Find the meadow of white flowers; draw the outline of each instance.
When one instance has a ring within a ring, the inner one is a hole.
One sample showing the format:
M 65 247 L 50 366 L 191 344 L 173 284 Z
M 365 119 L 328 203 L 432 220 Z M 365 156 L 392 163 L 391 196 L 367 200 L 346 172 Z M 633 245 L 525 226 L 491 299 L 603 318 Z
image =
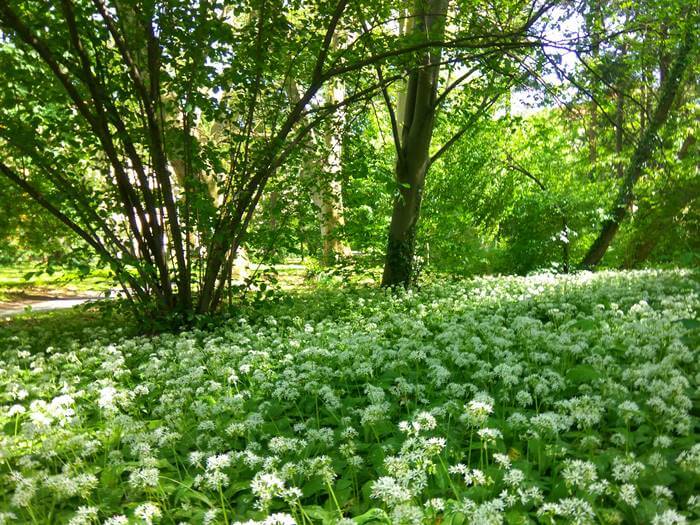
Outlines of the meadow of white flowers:
M 152 337 L 120 338 L 112 326 L 89 334 L 92 342 L 82 345 L 55 334 L 53 346 L 33 350 L 30 332 L 0 337 L 0 523 L 124 524 L 128 523 L 257 524 L 458 524 L 595 523 L 684 524 L 700 520 L 699 341 L 700 286 L 696 276 L 682 271 L 639 272 L 492 278 L 430 284 L 417 291 L 395 294 L 380 290 L 318 291 L 307 297 L 247 311 L 210 329 Z

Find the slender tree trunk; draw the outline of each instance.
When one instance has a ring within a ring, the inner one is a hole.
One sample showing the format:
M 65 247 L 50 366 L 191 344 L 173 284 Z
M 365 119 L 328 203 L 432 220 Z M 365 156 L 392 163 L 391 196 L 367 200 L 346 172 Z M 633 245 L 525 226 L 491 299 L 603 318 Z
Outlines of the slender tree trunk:
M 588 142 L 589 163 L 591 164 L 590 175 L 591 180 L 595 180 L 595 175 L 596 171 L 595 166 L 598 159 L 598 151 L 597 147 L 598 135 L 598 114 L 596 102 L 591 102 L 589 106 L 590 120 L 586 129 L 586 134 Z
M 345 112 L 341 108 L 339 116 L 339 127 L 330 126 L 324 137 L 325 145 L 328 151 L 327 156 L 322 163 L 321 176 L 317 178 L 312 196 L 314 202 L 317 207 L 323 245 L 322 250 L 322 265 L 331 265 L 339 259 L 350 256 L 350 249 L 340 236 L 340 231 L 345 224 L 342 194 L 342 188 L 339 178 L 342 166 L 342 129 L 345 119 Z M 340 102 L 344 97 L 344 87 L 341 82 L 337 81 L 328 85 L 326 89 L 327 102 L 335 103 Z
M 615 128 L 615 152 L 617 160 L 616 161 L 616 174 L 618 178 L 622 178 L 624 175 L 624 163 L 622 159 L 624 132 L 624 122 L 625 112 L 624 95 L 622 91 L 622 87 L 620 87 L 620 91 L 616 94 Z
M 623 268 L 634 268 L 643 262 L 651 255 L 658 244 L 674 225 L 674 223 L 679 215 L 700 196 L 700 181 L 697 176 L 674 188 L 662 196 L 658 206 L 640 212 L 640 216 L 644 217 L 643 224 L 639 226 L 629 245 L 628 254 L 623 264 Z M 685 159 L 698 140 L 692 133 L 686 137 L 677 155 L 679 162 Z
M 627 55 L 627 45 L 625 44 L 621 48 L 620 64 L 615 88 L 613 92 L 615 100 L 615 115 L 614 119 L 615 137 L 615 145 L 614 149 L 616 158 L 615 165 L 615 176 L 620 179 L 624 177 L 625 167 L 623 159 L 624 136 L 625 128 L 625 96 L 629 83 L 626 77 L 627 73 L 624 68 L 625 59 Z M 645 129 L 643 125 L 641 129 Z
M 697 184 L 690 187 L 685 187 L 680 191 L 666 197 L 666 201 L 659 209 L 650 211 L 651 215 L 647 221 L 648 227 L 634 237 L 631 243 L 628 255 L 622 266 L 628 269 L 635 268 L 648 259 L 664 236 L 672 229 L 677 217 L 700 196 Z
M 602 259 L 618 231 L 633 201 L 633 193 L 634 187 L 639 178 L 643 175 L 645 166 L 657 147 L 659 142 L 657 134 L 666 122 L 675 98 L 681 84 L 683 75 L 688 66 L 690 56 L 695 44 L 694 24 L 691 19 L 686 23 L 683 40 L 668 74 L 660 88 L 660 94 L 659 101 L 646 129 L 644 130 L 625 171 L 622 184 L 615 202 L 598 236 L 581 262 L 581 266 L 588 268 L 597 265 Z
M 312 200 L 317 209 L 317 215 L 319 223 L 322 242 L 322 253 L 321 264 L 325 266 L 332 265 L 338 259 L 350 256 L 350 248 L 339 235 L 339 231 L 344 225 L 344 209 L 342 197 L 342 185 L 338 179 L 342 166 L 342 140 L 340 132 L 335 132 L 334 126 L 329 126 L 323 137 L 327 153 L 325 157 L 315 158 L 305 163 L 301 169 L 301 177 L 311 181 L 311 194 Z M 337 81 L 327 85 L 325 92 L 326 101 L 331 104 L 339 102 L 344 98 L 344 86 Z M 286 88 L 288 96 L 293 103 L 297 103 L 299 99 L 299 93 L 294 81 L 289 81 Z M 341 126 L 345 119 L 344 110 L 340 109 L 339 119 Z M 319 140 L 312 131 L 310 141 Z
M 270 218 L 268 224 L 269 227 L 272 232 L 274 232 L 279 228 L 277 213 L 277 209 L 279 205 L 279 192 L 275 190 L 268 191 L 267 204 L 270 211 Z
M 590 166 L 589 176 L 590 180 L 595 180 L 597 175 L 598 149 L 599 120 L 598 111 L 598 106 L 596 100 L 591 100 L 589 104 L 589 121 L 585 127 L 585 131 L 588 143 L 588 154 Z M 588 13 L 584 18 L 584 25 L 592 41 L 591 51 L 594 62 L 598 62 L 600 53 L 601 37 L 600 33 L 604 31 L 604 17 L 601 11 L 601 6 L 598 0 L 590 0 Z
M 410 73 L 403 98 L 399 97 L 398 121 L 400 142 L 397 146 L 396 179 L 399 187 L 394 202 L 388 237 L 386 258 L 382 280 L 382 286 L 409 286 L 412 278 L 415 249 L 416 234 L 426 173 L 430 162 L 430 148 L 436 112 L 435 104 L 438 85 L 441 51 L 436 49 L 421 56 L 419 66 Z M 443 39 L 448 0 L 417 0 L 413 14 L 414 22 L 412 32 L 434 40 Z

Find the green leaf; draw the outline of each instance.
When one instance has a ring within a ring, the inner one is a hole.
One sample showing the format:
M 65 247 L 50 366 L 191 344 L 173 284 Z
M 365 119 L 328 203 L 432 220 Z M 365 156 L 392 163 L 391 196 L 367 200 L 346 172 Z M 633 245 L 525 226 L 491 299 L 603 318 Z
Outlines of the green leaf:
M 323 525 L 330 525 L 337 521 L 337 512 L 331 511 L 317 505 L 312 505 L 308 506 L 303 506 L 305 512 L 309 517 L 320 520 L 322 521 Z
M 685 319 L 680 319 L 675 322 L 681 323 L 684 327 L 685 328 L 689 330 L 695 330 L 700 329 L 700 322 L 696 319 L 689 318 Z
M 320 477 L 315 477 L 308 482 L 302 487 L 302 491 L 305 497 L 309 497 L 319 493 L 326 487 L 323 481 Z
M 464 525 L 465 523 L 466 517 L 463 513 L 459 512 L 452 512 L 445 515 L 441 525 Z
M 585 331 L 589 330 L 593 330 L 597 328 L 597 324 L 594 320 L 590 319 L 580 319 L 573 323 L 572 327 Z
M 391 523 L 389 517 L 383 509 L 374 508 L 369 510 L 363 514 L 354 518 L 353 517 L 353 521 L 359 525 L 374 523 L 384 523 L 390 525 Z
M 600 378 L 601 374 L 594 368 L 590 365 L 577 365 L 569 370 L 566 374 L 567 380 L 575 384 L 588 383 L 592 382 Z

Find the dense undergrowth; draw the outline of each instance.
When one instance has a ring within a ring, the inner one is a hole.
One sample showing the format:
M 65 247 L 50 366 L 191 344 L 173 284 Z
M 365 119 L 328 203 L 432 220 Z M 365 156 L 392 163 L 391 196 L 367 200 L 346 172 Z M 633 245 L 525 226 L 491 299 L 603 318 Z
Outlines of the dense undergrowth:
M 367 288 L 345 291 L 322 290 L 243 311 L 238 317 L 201 329 L 152 337 L 122 337 L 114 326 L 87 326 L 79 333 L 64 332 L 60 323 L 0 328 L 0 523 L 266 523 L 447 524 L 536 523 L 689 523 L 700 519 L 699 365 L 697 312 L 700 306 L 697 276 L 682 271 L 642 272 L 491 278 L 430 284 L 418 291 L 396 294 Z

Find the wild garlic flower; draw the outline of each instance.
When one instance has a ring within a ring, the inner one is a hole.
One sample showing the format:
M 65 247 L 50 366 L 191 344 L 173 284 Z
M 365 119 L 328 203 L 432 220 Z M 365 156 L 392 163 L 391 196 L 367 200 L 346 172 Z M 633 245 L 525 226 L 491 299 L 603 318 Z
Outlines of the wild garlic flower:
M 422 525 L 424 522 L 424 517 L 423 510 L 419 507 L 415 505 L 402 503 L 393 508 L 390 517 L 392 524 L 401 525 Z
M 672 446 L 673 441 L 671 437 L 664 435 L 662 435 L 655 438 L 653 444 L 654 448 L 668 448 Z
M 285 489 L 285 484 L 283 480 L 273 473 L 258 472 L 254 477 L 251 483 L 251 490 L 258 500 L 257 505 L 261 510 L 267 509 L 273 498 L 280 497 Z
M 129 521 L 127 517 L 124 515 L 115 515 L 108 518 L 103 522 L 103 525 L 128 525 Z
M 188 459 L 189 463 L 194 466 L 201 466 L 204 458 L 204 453 L 200 451 L 193 451 L 189 453 Z
M 615 480 L 624 483 L 629 483 L 637 480 L 645 468 L 644 464 L 635 460 L 633 455 L 625 457 L 616 456 L 613 460 L 612 467 L 612 475 Z
M 681 515 L 676 510 L 670 509 L 658 514 L 657 514 L 652 518 L 651 525 L 686 525 L 688 522 L 685 516 Z
M 97 401 L 98 407 L 108 412 L 115 411 L 117 410 L 117 402 L 118 392 L 116 388 L 112 386 L 107 386 L 100 389 L 99 393 L 99 397 Z
M 399 423 L 399 430 L 411 436 L 417 435 L 424 431 L 433 430 L 436 426 L 436 421 L 433 415 L 428 412 L 422 412 L 417 414 L 411 422 L 403 421 Z
M 162 513 L 159 507 L 155 504 L 151 502 L 146 502 L 136 507 L 134 511 L 134 515 L 139 518 L 143 520 L 147 525 L 152 525 L 155 519 L 161 518 Z
M 440 498 L 431 498 L 426 503 L 426 507 L 427 507 L 437 512 L 441 512 L 445 510 L 445 503 L 444 499 Z
M 460 463 L 449 467 L 449 474 L 455 474 L 462 475 L 464 481 L 467 486 L 474 485 L 474 486 L 485 485 L 491 481 L 480 469 L 470 469 L 465 465 Z
M 674 497 L 673 491 L 667 487 L 662 485 L 655 485 L 653 488 L 653 492 L 656 497 L 663 499 L 672 500 Z
M 564 468 L 561 473 L 567 485 L 573 488 L 586 489 L 593 483 L 597 481 L 598 477 L 596 465 L 588 461 L 568 459 L 564 463 Z
M 491 428 L 482 428 L 477 431 L 477 434 L 482 441 L 487 444 L 491 443 L 495 443 L 498 439 L 502 439 L 502 434 L 500 430 Z
M 639 502 L 636 491 L 636 487 L 631 484 L 624 484 L 620 486 L 619 492 L 619 496 L 622 501 L 626 504 L 632 507 L 636 507 Z
M 700 443 L 694 445 L 688 450 L 681 452 L 676 459 L 676 461 L 682 469 L 696 474 L 700 474 Z
M 159 470 L 156 468 L 138 468 L 140 469 L 133 470 L 129 476 L 129 484 L 135 488 L 144 489 L 157 487 L 159 482 Z
M 544 503 L 537 512 L 537 516 L 544 516 L 548 515 L 564 517 L 565 522 L 575 525 L 586 525 L 593 524 L 595 516 L 593 508 L 587 501 L 577 498 L 564 498 L 555 503 Z
M 525 479 L 525 475 L 523 471 L 515 468 L 511 468 L 505 472 L 503 480 L 506 485 L 512 488 L 518 487 L 523 483 Z
M 329 484 L 333 482 L 337 475 L 333 468 L 331 458 L 324 455 L 322 456 L 315 457 L 308 460 L 308 467 L 310 472 L 322 478 L 325 483 Z
M 483 426 L 487 420 L 489 415 L 493 413 L 493 407 L 494 401 L 488 394 L 480 393 L 477 397 L 468 403 L 465 408 L 464 419 L 468 426 L 475 427 Z
M 26 413 L 26 408 L 22 405 L 18 404 L 14 404 L 6 411 L 7 417 L 11 418 Z
M 499 467 L 508 470 L 511 466 L 511 460 L 508 455 L 499 453 L 493 454 L 493 458 L 496 463 Z
M 229 467 L 231 464 L 231 458 L 230 454 L 221 454 L 217 455 L 209 456 L 206 460 L 206 468 L 208 471 L 219 470 Z
M 399 484 L 397 480 L 390 476 L 382 476 L 372 483 L 371 497 L 380 500 L 390 508 L 398 505 L 411 499 L 413 495 L 406 487 Z
M 71 519 L 68 521 L 68 525 L 89 525 L 95 522 L 97 518 L 98 511 L 98 507 L 86 506 L 80 506 Z
M 503 523 L 503 512 L 506 506 L 506 502 L 502 498 L 498 497 L 490 500 L 487 500 L 475 506 L 469 511 L 465 513 L 469 523 L 482 524 L 488 525 L 495 524 Z
M 37 491 L 38 479 L 35 477 L 27 477 L 17 472 L 10 473 L 10 479 L 15 483 L 15 490 L 11 499 L 11 505 L 15 507 L 25 507 L 29 506 Z

